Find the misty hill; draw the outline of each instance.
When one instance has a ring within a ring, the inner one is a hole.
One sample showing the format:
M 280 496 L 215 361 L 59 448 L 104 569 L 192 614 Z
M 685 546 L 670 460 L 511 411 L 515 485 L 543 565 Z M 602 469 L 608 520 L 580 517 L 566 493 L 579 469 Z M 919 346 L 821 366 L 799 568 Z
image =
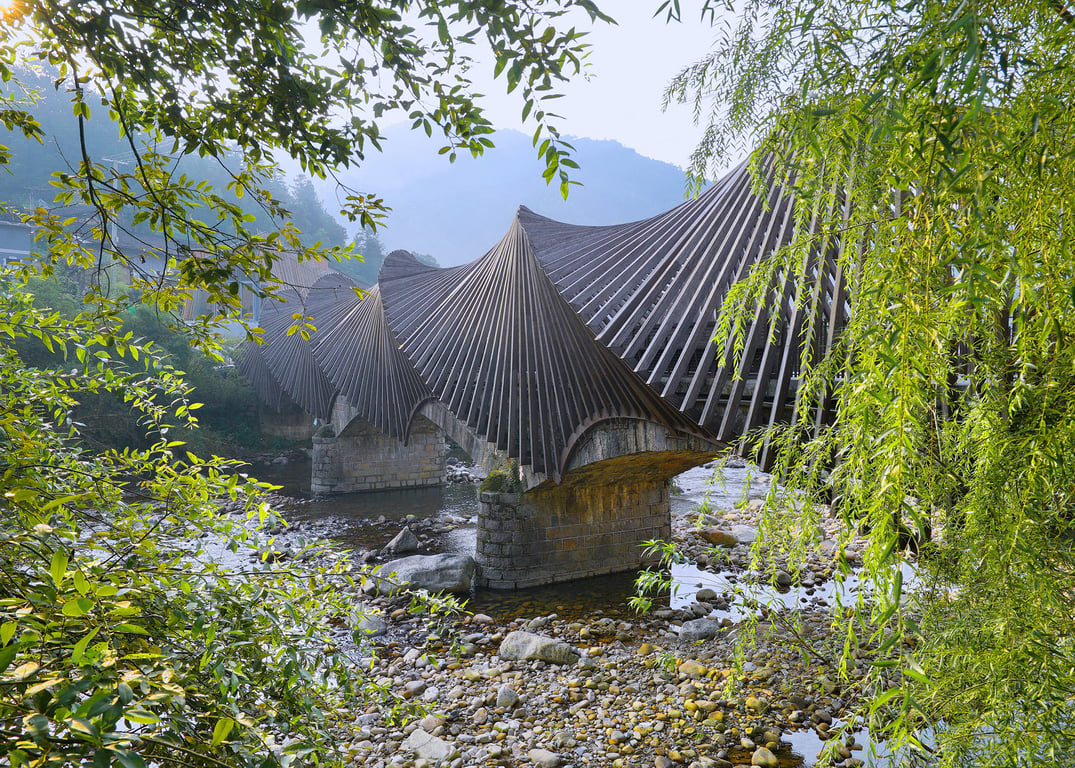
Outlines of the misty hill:
M 519 204 L 556 219 L 579 224 L 613 224 L 642 219 L 671 208 L 683 200 L 684 173 L 676 166 L 644 157 L 614 141 L 571 139 L 581 168 L 571 174 L 583 186 L 573 186 L 567 202 L 560 197 L 558 185 L 547 186 L 541 176 L 543 169 L 529 136 L 513 131 L 498 131 L 492 138 L 497 145 L 477 160 L 462 153 L 454 164 L 436 153 L 442 143 L 402 124 L 386 129 L 382 153 L 371 152 L 361 167 L 342 173 L 341 180 L 356 191 L 377 193 L 392 209 L 385 227 L 377 232 L 385 253 L 397 248 L 430 255 L 445 267 L 474 260 L 495 244 L 506 231 Z M 10 162 L 0 168 L 0 201 L 24 209 L 51 204 L 57 189 L 50 184 L 53 171 L 72 168 L 79 160 L 79 142 L 67 94 L 55 92 L 47 75 L 21 74 L 24 80 L 39 91 L 42 101 L 34 108 L 47 137 L 43 145 L 7 131 L 1 141 L 11 149 Z M 298 174 L 297 164 L 285 162 L 281 165 L 292 175 L 270 183 L 273 194 L 289 208 L 307 243 L 341 244 L 358 234 L 353 223 L 333 218 L 325 209 L 335 212 L 337 190 L 332 182 L 315 181 L 314 186 Z M 86 140 L 91 156 L 120 170 L 131 170 L 134 156 L 114 125 L 100 109 L 86 124 Z M 210 183 L 223 196 L 230 177 L 219 164 L 206 158 L 188 157 L 179 162 L 176 171 Z M 279 226 L 248 196 L 235 202 L 256 218 L 253 230 L 269 231 Z M 376 273 L 376 265 L 354 263 L 343 269 L 365 273 Z M 130 227 L 130 212 L 123 213 L 120 223 Z
M 56 91 L 48 74 L 21 70 L 18 77 L 39 99 L 32 109 L 44 135 L 43 143 L 29 139 L 17 131 L 1 131 L 0 143 L 10 151 L 8 162 L 0 164 L 0 202 L 19 210 L 52 206 L 58 190 L 52 183 L 52 174 L 57 171 L 77 172 L 83 137 L 90 157 L 103 166 L 130 173 L 135 167 L 135 158 L 130 146 L 103 108 L 95 106 L 85 125 L 85 136 L 80 138 L 77 121 L 73 118 L 69 94 Z M 289 209 L 307 244 L 320 241 L 328 245 L 343 245 L 348 234 L 323 207 L 312 185 L 306 177 L 296 175 L 290 180 L 281 177 L 266 184 L 269 191 Z M 176 160 L 173 175 L 186 174 L 189 178 L 210 183 L 217 194 L 237 205 L 255 219 L 249 226 L 253 231 L 267 232 L 279 229 L 283 222 L 275 220 L 250 194 L 239 200 L 226 189 L 232 178 L 225 167 L 238 169 L 239 157 L 223 157 L 221 161 L 192 155 Z M 120 225 L 145 237 L 149 227 L 132 225 L 133 210 L 129 208 L 118 215 Z M 0 87 L 0 95 L 12 97 L 16 105 L 26 96 L 9 84 Z M 82 216 L 91 214 L 87 206 L 67 205 L 64 215 Z M 138 140 L 140 151 L 147 151 L 148 143 Z M 167 146 L 154 148 L 165 153 Z
M 377 193 L 393 209 L 384 228 L 377 230 L 386 252 L 398 248 L 431 254 L 445 266 L 468 262 L 482 255 L 504 235 L 519 205 L 524 205 L 545 216 L 572 223 L 590 225 L 621 223 L 646 218 L 675 206 L 684 200 L 685 173 L 674 165 L 647 158 L 615 142 L 571 138 L 581 169 L 572 174 L 583 186 L 573 186 L 566 203 L 559 194 L 558 184 L 547 187 L 541 175 L 543 167 L 529 137 L 514 131 L 499 131 L 492 137 L 497 146 L 478 159 L 461 154 L 454 164 L 436 153 L 440 143 L 402 125 L 387 129 L 382 153 L 371 153 L 360 168 L 344 173 L 340 180 L 357 191 Z M 333 209 L 336 191 L 331 182 L 317 182 L 328 209 Z

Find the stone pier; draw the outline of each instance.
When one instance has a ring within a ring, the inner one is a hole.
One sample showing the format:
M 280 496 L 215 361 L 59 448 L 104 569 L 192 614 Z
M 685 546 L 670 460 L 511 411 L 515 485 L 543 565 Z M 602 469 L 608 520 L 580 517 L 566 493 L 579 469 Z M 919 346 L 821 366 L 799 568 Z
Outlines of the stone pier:
M 448 445 L 442 430 L 431 422 L 420 416 L 413 421 L 406 445 L 355 414 L 346 402 L 338 402 L 334 409 L 332 422 L 313 437 L 311 493 L 322 495 L 435 486 L 446 483 L 445 461 L 448 451 Z M 336 423 L 346 425 L 339 434 L 335 434 L 333 427 Z
M 644 568 L 644 541 L 671 537 L 669 484 L 674 475 L 711 460 L 720 446 L 713 442 L 671 431 L 662 425 L 635 419 L 609 419 L 591 425 L 574 444 L 559 481 L 513 463 L 494 445 L 478 438 L 440 403 L 428 401 L 415 412 L 406 444 L 386 434 L 361 417 L 340 397 L 334 408 L 332 422 L 313 438 L 312 493 L 333 494 L 443 485 L 449 437 L 461 445 L 484 471 L 498 470 L 499 477 L 480 491 L 476 553 L 478 586 L 510 590 Z M 346 425 L 335 435 L 331 425 Z
M 521 492 L 480 492 L 476 557 L 479 567 L 478 584 L 495 589 L 515 589 L 637 569 L 649 564 L 644 559 L 644 541 L 671 537 L 670 481 L 675 475 L 711 460 L 720 446 L 697 438 L 672 434 L 663 426 L 638 420 L 618 419 L 598 423 L 578 440 L 559 485 L 520 473 Z
M 480 582 L 484 586 L 496 589 L 515 589 L 637 569 L 645 565 L 641 543 L 650 539 L 667 539 L 671 536 L 668 481 L 661 480 L 625 485 L 555 487 L 551 490 L 526 493 L 481 492 L 476 558 L 480 566 Z

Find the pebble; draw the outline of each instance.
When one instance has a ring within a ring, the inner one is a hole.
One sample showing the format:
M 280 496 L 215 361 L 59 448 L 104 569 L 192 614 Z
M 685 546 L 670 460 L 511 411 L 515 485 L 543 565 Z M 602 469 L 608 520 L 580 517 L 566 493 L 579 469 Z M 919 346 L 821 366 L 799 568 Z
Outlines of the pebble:
M 560 764 L 560 755 L 544 749 L 536 748 L 529 751 L 528 756 L 532 763 L 543 768 L 557 768 Z
M 694 660 L 686 660 L 680 664 L 679 669 L 680 674 L 693 678 L 697 678 L 707 675 L 708 668 Z
M 510 621 L 479 613 L 457 624 L 454 636 L 441 625 L 434 630 L 401 599 L 374 597 L 359 608 L 387 617 L 388 633 L 354 656 L 360 673 L 382 684 L 407 707 L 415 708 L 405 726 L 381 716 L 382 704 L 328 722 L 349 763 L 371 768 L 432 768 L 435 756 L 395 751 L 421 730 L 431 751 L 441 741 L 452 750 L 442 764 L 450 768 L 495 765 L 636 768 L 728 768 L 745 765 L 776 766 L 783 733 L 807 728 L 824 733 L 832 722 L 846 717 L 850 685 L 836 687 L 787 643 L 791 636 L 762 616 L 756 642 L 739 668 L 734 663 L 745 626 L 735 617 L 711 617 L 712 611 L 726 611 L 731 594 L 700 585 L 679 604 L 692 610 L 665 608 L 640 616 L 528 614 Z M 506 659 L 499 655 L 503 641 L 517 631 L 538 634 L 578 650 L 579 659 Z M 733 569 L 729 581 L 746 584 L 765 580 L 763 573 L 750 574 L 747 546 L 739 544 L 713 560 L 715 570 Z M 829 631 L 830 616 L 814 599 L 800 607 L 800 632 L 817 639 Z M 796 579 L 823 594 L 832 566 L 817 559 L 796 572 Z M 729 515 L 714 510 L 712 525 L 727 529 L 755 523 L 755 509 L 743 508 Z M 688 534 L 689 522 L 674 514 L 673 532 L 693 559 L 707 543 Z M 820 533 L 827 540 L 846 541 L 828 527 Z
M 509 709 L 514 707 L 519 701 L 519 697 L 515 690 L 505 684 L 498 689 L 496 699 L 496 706 L 499 708 Z
M 751 765 L 763 768 L 779 768 L 779 762 L 776 756 L 767 747 L 759 747 L 754 752 L 751 758 Z
M 769 708 L 766 702 L 754 696 L 747 696 L 744 701 L 744 707 L 748 710 L 757 714 L 762 714 Z

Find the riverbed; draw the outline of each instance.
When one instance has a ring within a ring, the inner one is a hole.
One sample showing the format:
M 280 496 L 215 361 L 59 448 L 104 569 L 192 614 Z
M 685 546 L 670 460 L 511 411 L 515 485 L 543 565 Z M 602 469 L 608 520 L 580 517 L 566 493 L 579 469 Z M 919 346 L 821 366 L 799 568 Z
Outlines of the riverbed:
M 656 684 L 655 664 L 633 657 L 644 645 L 658 650 L 662 657 L 701 664 L 717 683 L 740 674 L 734 685 L 711 685 L 707 695 L 728 710 L 729 722 L 737 722 L 747 696 L 716 700 L 717 690 L 749 691 L 754 683 L 758 692 L 772 698 L 798 687 L 797 700 L 785 699 L 782 715 L 768 718 L 779 735 L 780 749 L 774 750 L 782 768 L 813 765 L 831 730 L 839 727 L 841 713 L 848 704 L 807 668 L 789 669 L 796 662 L 767 639 L 747 661 L 732 659 L 737 628 L 747 611 L 736 599 L 718 599 L 699 614 L 699 589 L 730 596 L 737 594 L 778 609 L 799 609 L 821 628 L 827 607 L 838 593 L 854 586 L 818 576 L 783 590 L 744 576 L 743 562 L 732 557 L 726 569 L 703 568 L 692 562 L 672 566 L 673 594 L 659 599 L 651 616 L 639 617 L 627 603 L 635 591 L 634 574 L 620 574 L 513 592 L 478 591 L 469 597 L 466 609 L 489 620 L 496 631 L 481 633 L 486 643 L 472 647 L 474 659 L 488 660 L 487 646 L 513 627 L 526 627 L 536 620 L 554 635 L 588 648 L 620 677 L 643 676 L 622 689 L 636 694 Z M 318 499 L 309 498 L 304 488 L 309 476 L 309 464 L 295 462 L 256 467 L 250 473 L 281 486 L 293 500 L 283 512 L 303 537 L 325 537 L 347 547 L 358 560 L 383 547 L 405 524 L 417 532 L 425 550 L 474 553 L 478 496 L 472 483 L 458 483 L 440 488 L 360 494 Z M 732 464 L 715 475 L 713 467 L 694 469 L 675 479 L 672 508 L 676 538 L 691 538 L 691 521 L 703 506 L 731 526 L 748 523 L 769 490 L 769 477 L 748 464 Z M 585 759 L 580 764 L 652 765 L 659 758 L 700 766 L 750 763 L 752 742 L 746 730 L 716 728 L 718 739 L 707 753 L 646 746 L 646 728 L 666 721 L 653 711 L 653 719 L 629 736 L 600 746 L 606 761 Z M 729 632 L 708 650 L 685 647 L 676 639 L 676 626 L 686 618 L 701 615 L 723 622 Z M 859 759 L 870 765 L 868 738 L 861 731 L 848 739 L 849 766 Z M 673 678 L 700 691 L 704 686 L 674 672 L 654 695 L 657 702 L 668 701 Z M 517 749 L 484 755 L 500 765 L 531 762 Z M 381 657 L 397 673 L 406 651 L 393 642 Z M 449 733 L 442 724 L 440 734 L 460 737 L 463 746 L 491 731 Z M 539 742 L 548 728 L 539 722 L 522 742 Z M 595 699 L 599 712 L 610 713 L 617 702 Z M 376 740 L 368 740 L 370 759 L 377 754 Z M 819 686 L 817 700 L 805 688 Z M 502 671 L 493 677 L 512 680 L 512 675 Z M 523 698 L 545 700 L 544 692 Z M 622 729 L 611 726 L 605 729 L 624 736 Z M 635 755 L 648 757 L 648 763 L 634 761 Z M 742 724 L 756 730 L 759 726 L 744 719 Z M 618 725 L 623 718 L 605 717 Z M 820 710 L 820 723 L 810 719 Z M 391 605 L 373 606 L 391 612 Z M 808 700 L 806 711 L 797 704 Z

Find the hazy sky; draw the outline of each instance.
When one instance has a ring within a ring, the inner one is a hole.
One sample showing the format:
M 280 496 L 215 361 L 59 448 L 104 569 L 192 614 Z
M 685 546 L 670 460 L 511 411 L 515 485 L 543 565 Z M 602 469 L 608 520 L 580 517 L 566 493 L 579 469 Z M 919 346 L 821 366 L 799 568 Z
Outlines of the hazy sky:
M 563 134 L 618 141 L 644 155 L 685 167 L 702 130 L 693 124 L 690 107 L 676 106 L 661 112 L 662 93 L 669 80 L 685 66 L 702 57 L 717 37 L 717 32 L 698 19 L 698 0 L 683 0 L 684 22 L 666 23 L 663 16 L 654 19 L 653 13 L 660 5 L 659 0 L 605 0 L 598 5 L 617 20 L 617 26 L 601 24 L 592 30 L 589 79 L 577 78 L 562 88 L 566 96 L 553 102 L 555 112 L 563 117 L 558 126 Z M 479 92 L 488 95 L 484 103 L 496 128 L 515 128 L 531 134 L 519 121 L 522 106 L 517 93 L 507 95 L 504 81 L 483 80 L 474 73 Z

